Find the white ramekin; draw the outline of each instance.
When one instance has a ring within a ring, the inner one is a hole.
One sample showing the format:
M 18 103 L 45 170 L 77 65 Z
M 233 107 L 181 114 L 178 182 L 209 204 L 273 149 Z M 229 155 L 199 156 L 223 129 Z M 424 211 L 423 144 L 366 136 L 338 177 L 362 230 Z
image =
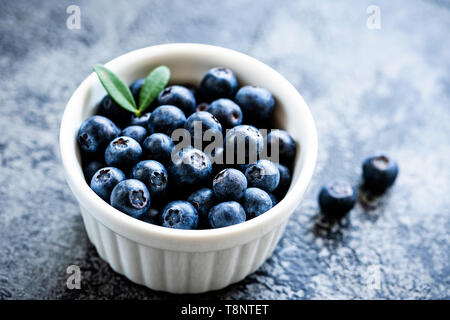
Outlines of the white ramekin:
M 298 145 L 292 184 L 288 193 L 274 208 L 260 216 L 244 223 L 225 228 L 209 230 L 174 230 L 142 222 L 118 211 L 99 198 L 89 187 L 83 176 L 76 136 L 81 123 L 93 113 L 96 105 L 105 93 L 95 74 L 91 74 L 77 89 L 66 106 L 60 129 L 60 144 L 62 160 L 67 181 L 80 206 L 83 219 L 88 236 L 102 258 L 108 262 L 115 271 L 126 276 L 132 281 L 150 288 L 175 293 L 197 293 L 219 289 L 241 280 L 254 271 L 270 256 L 279 240 L 291 215 L 299 204 L 311 179 L 315 165 L 318 145 L 316 129 L 311 113 L 300 94 L 285 78 L 268 66 L 242 53 L 219 47 L 197 44 L 169 44 L 149 47 L 130 52 L 109 62 L 105 65 L 129 83 L 148 74 L 151 69 L 162 64 L 167 65 L 172 71 L 171 83 L 189 82 L 198 85 L 205 72 L 212 67 L 221 66 L 233 69 L 241 85 L 249 84 L 266 88 L 273 94 L 276 100 L 275 117 L 280 126 L 290 132 Z

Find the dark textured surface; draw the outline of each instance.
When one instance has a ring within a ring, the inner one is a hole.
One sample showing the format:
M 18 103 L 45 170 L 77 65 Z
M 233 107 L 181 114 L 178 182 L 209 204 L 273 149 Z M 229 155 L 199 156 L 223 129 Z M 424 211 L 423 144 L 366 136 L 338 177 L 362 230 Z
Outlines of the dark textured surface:
M 128 2 L 84 1 L 78 3 L 81 8 L 81 30 L 66 29 L 68 1 L 46 1 L 33 6 L 24 1 L 9 1 L 0 5 L 0 133 L 0 298 L 115 299 L 125 298 L 150 299 L 181 297 L 157 292 L 133 284 L 113 271 L 99 257 L 87 238 L 77 204 L 65 182 L 60 162 L 58 143 L 59 124 L 65 104 L 76 87 L 91 72 L 93 63 L 101 63 L 133 49 L 160 43 L 177 42 L 202 42 L 233 48 L 251 55 L 274 67 L 296 86 L 311 108 L 318 127 L 320 147 L 316 172 L 304 201 L 293 217 L 273 256 L 256 272 L 241 282 L 218 292 L 201 295 L 201 298 L 242 299 L 383 298 L 450 298 L 450 144 L 450 46 L 448 34 L 450 27 L 450 4 L 445 1 L 376 1 L 381 9 L 381 30 L 368 30 L 366 8 L 373 1 L 322 1 L 318 2 L 276 1 L 240 1 L 133 1 L 132 7 Z M 366 205 L 358 205 L 341 227 L 325 232 L 318 222 L 316 195 L 321 185 L 333 178 L 343 177 L 358 185 L 362 159 L 378 150 L 385 150 L 397 159 L 400 165 L 400 178 L 387 195 Z M 68 290 L 66 268 L 74 263 L 82 268 L 81 290 Z M 372 274 L 379 272 L 380 286 L 367 286 Z

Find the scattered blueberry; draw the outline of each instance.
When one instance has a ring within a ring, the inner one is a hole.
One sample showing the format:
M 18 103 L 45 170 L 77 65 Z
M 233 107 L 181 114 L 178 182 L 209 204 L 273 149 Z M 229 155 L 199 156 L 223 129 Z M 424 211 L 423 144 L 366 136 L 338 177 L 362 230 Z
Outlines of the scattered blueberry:
M 228 98 L 232 99 L 237 91 L 238 86 L 238 82 L 235 75 L 230 69 L 222 67 L 216 67 L 209 70 L 203 78 L 200 85 L 200 92 L 202 96 L 210 101 L 220 98 Z
M 199 215 L 196 209 L 189 202 L 180 200 L 171 202 L 163 209 L 161 216 L 161 225 L 165 227 L 177 229 L 195 229 L 198 227 Z
M 376 193 L 382 193 L 392 186 L 395 181 L 398 174 L 398 167 L 397 162 L 393 159 L 385 155 L 380 155 L 367 158 L 363 163 L 363 173 L 364 183 L 367 188 L 372 191 Z
M 173 85 L 165 88 L 158 96 L 158 101 L 159 105 L 172 105 L 176 106 L 182 110 L 186 116 L 188 116 L 196 111 L 196 100 L 193 93 L 188 89 L 182 86 L 177 85 Z
M 213 180 L 213 190 L 216 197 L 219 201 L 224 201 L 233 200 L 238 201 L 243 197 L 244 193 L 247 188 L 247 180 L 244 174 L 240 171 L 232 168 L 228 168 L 223 170 L 217 174 Z
M 101 101 L 98 108 L 98 114 L 105 117 L 109 119 L 118 125 L 121 126 L 125 125 L 129 120 L 131 115 L 130 112 L 121 107 L 107 94 Z
M 225 227 L 241 223 L 246 221 L 246 214 L 242 206 L 238 202 L 232 201 L 222 202 L 211 208 L 209 212 L 208 217 L 209 224 L 211 228 L 218 228 Z
M 137 141 L 138 143 L 142 144 L 142 143 L 147 136 L 147 132 L 146 128 L 143 127 L 138 125 L 132 125 L 134 126 L 129 126 L 122 130 L 121 136 L 125 136 L 130 137 Z
M 90 182 L 90 186 L 93 191 L 105 201 L 109 203 L 111 193 L 114 187 L 120 182 L 126 179 L 125 174 L 119 169 L 112 167 L 105 167 L 98 170 L 93 176 Z
M 201 187 L 209 182 L 212 174 L 212 166 L 210 160 L 207 155 L 198 149 L 190 148 L 180 150 L 179 155 L 179 159 L 176 159 L 177 161 L 171 163 L 169 167 L 169 173 L 171 177 L 171 181 L 177 186 L 190 187 Z
M 256 127 L 248 125 L 238 125 L 227 131 L 224 141 L 226 157 L 226 163 L 229 164 L 246 164 L 255 162 L 259 157 L 264 147 L 264 138 Z M 243 148 L 244 154 L 239 151 Z
M 156 108 L 151 114 L 148 121 L 148 128 L 150 134 L 155 133 L 163 133 L 170 136 L 175 129 L 182 128 L 186 122 L 186 118 L 184 113 L 178 108 L 174 106 L 168 105 L 163 105 Z
M 143 182 L 147 187 L 149 191 L 152 201 L 163 198 L 166 195 L 168 183 L 168 174 L 164 166 L 160 163 L 156 161 L 152 160 L 145 160 L 140 162 L 135 165 L 131 172 L 131 178 L 139 180 Z
M 354 207 L 357 199 L 357 195 L 354 188 L 347 182 L 338 180 L 324 186 L 320 190 L 318 199 L 320 207 L 322 212 L 330 216 L 337 218 L 341 218 Z
M 268 134 L 266 138 L 267 144 L 267 148 L 272 157 L 272 152 L 276 151 L 276 146 L 278 146 L 278 151 L 280 162 L 285 164 L 290 165 L 294 159 L 296 152 L 296 146 L 295 142 L 289 133 L 284 130 L 280 130 L 276 129 L 278 130 L 273 130 Z
M 107 148 L 105 152 L 105 161 L 107 165 L 119 168 L 126 171 L 130 169 L 138 162 L 139 162 L 142 156 L 142 149 L 140 145 L 137 141 L 129 137 L 121 136 L 111 141 Z
M 208 112 L 200 111 L 201 112 L 196 112 L 189 116 L 185 122 L 184 127 L 190 134 L 193 141 L 194 146 L 198 146 L 201 148 L 205 133 L 208 129 L 212 136 L 222 135 L 222 127 L 220 123 L 212 114 Z
M 236 103 L 229 99 L 222 98 L 212 102 L 207 110 L 210 113 L 220 122 L 225 129 L 229 129 L 241 124 L 242 122 L 242 112 L 240 107 Z
M 263 88 L 251 86 L 242 86 L 238 91 L 234 99 L 237 104 L 241 107 L 243 113 L 244 121 L 248 123 L 256 124 L 269 123 L 273 115 L 275 103 L 274 99 L 271 93 L 267 90 Z
M 134 98 L 136 105 L 139 105 L 139 100 L 140 92 L 142 87 L 145 82 L 146 78 L 140 78 L 131 84 L 129 88 Z
M 243 201 L 243 206 L 247 216 L 247 220 L 249 220 L 264 213 L 272 208 L 273 204 L 270 195 L 262 189 L 252 187 L 247 189 L 244 194 Z
M 96 172 L 100 169 L 104 167 L 105 167 L 105 165 L 103 161 L 95 160 L 91 160 L 93 161 L 89 161 L 87 165 L 84 166 L 83 171 L 86 181 L 89 183 Z
M 146 128 L 148 127 L 148 121 L 151 115 L 151 113 L 146 113 L 139 117 L 138 117 L 133 114 L 131 117 L 130 121 L 128 125 L 130 126 L 137 125 L 142 126 Z
M 171 155 L 175 145 L 171 138 L 165 134 L 161 133 L 154 133 L 145 139 L 142 145 L 143 151 L 145 156 L 149 158 L 160 162 L 164 164 L 168 164 L 171 159 Z
M 91 154 L 99 154 L 103 153 L 109 142 L 115 138 L 120 134 L 119 128 L 110 120 L 102 116 L 93 116 L 84 121 L 79 130 L 77 138 L 79 145 L 84 152 Z
M 116 185 L 112 191 L 110 201 L 112 206 L 126 214 L 139 219 L 142 215 L 146 213 L 150 207 L 150 195 L 148 190 L 144 183 L 138 180 L 134 179 L 128 179 L 120 182 Z
M 200 221 L 207 221 L 208 214 L 210 209 L 215 205 L 216 201 L 215 196 L 214 198 L 214 193 L 211 189 L 207 188 L 201 188 L 190 195 L 187 200 L 195 207 L 198 212 L 200 216 Z
M 275 190 L 279 184 L 280 178 L 280 173 L 276 165 L 272 162 L 268 160 L 262 159 L 253 164 L 248 165 L 246 170 L 245 175 L 248 181 L 249 187 L 256 187 L 262 189 L 267 192 L 271 192 Z

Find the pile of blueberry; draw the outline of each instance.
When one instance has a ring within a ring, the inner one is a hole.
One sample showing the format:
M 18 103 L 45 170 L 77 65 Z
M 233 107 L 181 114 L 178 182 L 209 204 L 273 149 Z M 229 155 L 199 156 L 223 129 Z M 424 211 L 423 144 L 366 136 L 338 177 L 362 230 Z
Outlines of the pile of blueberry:
M 108 94 L 100 101 L 97 114 L 87 119 L 80 127 L 77 139 L 81 151 L 84 174 L 93 191 L 110 205 L 128 215 L 146 222 L 170 228 L 191 229 L 220 228 L 244 222 L 264 213 L 277 204 L 285 195 L 291 182 L 291 171 L 296 152 L 296 143 L 285 130 L 271 129 L 275 102 L 271 93 L 263 88 L 251 86 L 239 87 L 235 74 L 229 69 L 217 66 L 206 73 L 198 88 L 191 85 L 173 85 L 165 87 L 144 113 L 137 116 L 122 107 Z M 213 156 L 226 153 L 226 144 L 236 136 L 243 137 L 245 142 L 244 162 L 239 164 L 226 164 L 211 160 Z M 200 140 L 205 139 L 203 135 L 206 131 L 223 134 L 223 147 L 207 152 L 202 145 L 198 147 L 194 140 L 199 138 L 195 123 L 201 123 Z M 177 150 L 173 133 L 180 128 L 191 134 L 192 141 L 188 147 Z M 262 150 L 276 143 L 279 149 L 279 161 L 275 162 L 262 155 Z M 137 104 L 145 78 L 133 82 L 129 89 Z M 261 129 L 268 129 L 264 136 Z M 178 161 L 173 160 L 176 153 Z

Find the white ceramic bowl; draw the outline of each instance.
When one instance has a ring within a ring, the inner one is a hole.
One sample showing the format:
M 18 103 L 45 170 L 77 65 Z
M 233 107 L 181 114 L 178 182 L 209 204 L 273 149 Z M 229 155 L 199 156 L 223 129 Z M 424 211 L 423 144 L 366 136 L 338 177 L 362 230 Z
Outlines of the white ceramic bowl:
M 196 44 L 168 44 L 144 48 L 123 55 L 105 64 L 129 83 L 147 75 L 150 70 L 161 64 L 167 65 L 172 71 L 171 83 L 198 83 L 209 68 L 217 66 L 228 67 L 234 71 L 241 85 L 249 84 L 266 88 L 273 94 L 276 100 L 275 121 L 290 133 L 298 144 L 292 183 L 288 194 L 274 208 L 260 216 L 244 223 L 220 229 L 204 230 L 174 230 L 146 223 L 130 217 L 107 204 L 96 195 L 85 181 L 81 167 L 80 156 L 76 140 L 77 131 L 84 120 L 94 113 L 96 106 L 105 92 L 95 74 L 91 74 L 77 89 L 66 106 L 60 129 L 60 148 L 66 179 L 80 206 L 83 219 L 88 236 L 102 258 L 108 262 L 115 271 L 126 276 L 132 281 L 150 288 L 175 293 L 198 293 L 222 288 L 241 280 L 254 271 L 270 256 L 279 240 L 291 215 L 299 204 L 310 181 L 315 166 L 318 142 L 315 125 L 309 109 L 300 94 L 285 78 L 271 68 L 255 59 L 235 51 L 215 46 Z

